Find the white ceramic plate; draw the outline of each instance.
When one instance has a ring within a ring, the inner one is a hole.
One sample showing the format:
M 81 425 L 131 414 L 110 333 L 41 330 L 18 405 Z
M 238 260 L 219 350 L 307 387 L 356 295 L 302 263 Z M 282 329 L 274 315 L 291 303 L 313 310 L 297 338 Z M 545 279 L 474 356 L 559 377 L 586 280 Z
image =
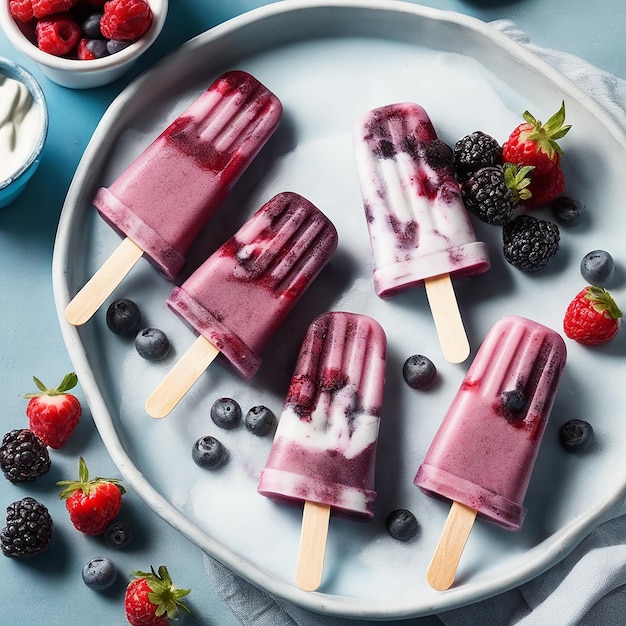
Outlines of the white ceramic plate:
M 329 614 L 384 619 L 430 614 L 479 600 L 524 582 L 558 561 L 600 522 L 617 514 L 626 490 L 626 468 L 623 463 L 626 422 L 618 407 L 624 406 L 624 332 L 605 348 L 587 349 L 568 341 L 569 360 L 526 501 L 529 510 L 523 530 L 514 534 L 481 522 L 475 525 L 453 589 L 437 593 L 425 583 L 425 573 L 449 506 L 424 496 L 412 485 L 413 476 L 470 362 L 455 366 L 442 360 L 424 292 L 420 289 L 384 302 L 373 295 L 371 256 L 352 153 L 352 131 L 355 119 L 366 110 L 396 101 L 415 100 L 427 108 L 441 137 L 450 143 L 479 128 L 503 141 L 527 107 L 544 120 L 565 100 L 572 131 L 564 141 L 567 190 L 586 204 L 586 220 L 576 228 L 562 229 L 561 251 L 543 272 L 527 276 L 505 263 L 500 250 L 500 229 L 476 222 L 477 233 L 490 247 L 493 268 L 485 275 L 455 283 L 473 354 L 493 322 L 507 314 L 526 315 L 558 330 L 567 304 L 584 283 L 578 266 L 583 254 L 598 247 L 610 250 L 620 266 L 610 290 L 626 306 L 623 195 L 625 140 L 599 108 L 563 77 L 504 36 L 475 19 L 394 1 L 278 2 L 239 17 L 197 37 L 125 89 L 103 117 L 78 168 L 63 208 L 54 255 L 54 289 L 64 337 L 100 433 L 126 481 L 164 518 L 202 548 L 262 588 L 305 607 Z M 151 420 L 143 410 L 145 398 L 194 339 L 190 331 L 163 303 L 173 286 L 142 260 L 112 296 L 133 298 L 142 308 L 147 324 L 165 329 L 174 345 L 172 356 L 158 366 L 141 360 L 130 343 L 107 331 L 103 308 L 87 325 L 76 329 L 64 322 L 63 310 L 71 297 L 118 244 L 119 238 L 98 218 L 90 202 L 98 186 L 109 183 L 221 71 L 237 67 L 253 73 L 282 99 L 285 113 L 281 127 L 210 223 L 189 257 L 187 274 L 273 194 L 288 189 L 305 195 L 334 220 L 340 235 L 340 248 L 331 264 L 301 301 L 267 350 L 261 370 L 252 382 L 242 382 L 219 362 L 213 365 L 166 420 Z M 256 493 L 257 478 L 270 448 L 271 438 L 257 438 L 244 429 L 221 431 L 209 419 L 210 404 L 221 395 L 235 397 L 245 410 L 262 402 L 279 414 L 302 335 L 313 316 L 327 309 L 359 310 L 377 318 L 388 332 L 389 348 L 385 403 L 378 448 L 376 517 L 370 524 L 331 519 L 324 582 L 317 593 L 304 593 L 293 585 L 300 524 L 300 512 L 271 502 Z M 441 380 L 433 390 L 421 393 L 407 388 L 400 373 L 404 360 L 414 352 L 429 355 L 438 365 Z M 586 455 L 570 455 L 558 447 L 558 425 L 574 417 L 592 421 L 598 445 Z M 201 471 L 190 459 L 194 439 L 209 433 L 219 437 L 231 452 L 229 462 L 220 472 Z M 385 531 L 385 515 L 398 506 L 413 510 L 422 529 L 417 539 L 405 544 L 392 540 Z

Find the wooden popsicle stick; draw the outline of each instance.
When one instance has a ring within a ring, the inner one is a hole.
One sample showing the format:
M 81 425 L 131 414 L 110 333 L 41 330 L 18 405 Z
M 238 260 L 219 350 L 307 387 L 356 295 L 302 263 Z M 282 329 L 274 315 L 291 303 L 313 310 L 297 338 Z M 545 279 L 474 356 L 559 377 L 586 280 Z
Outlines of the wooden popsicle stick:
M 466 360 L 470 353 L 470 348 L 458 306 L 451 279 L 449 273 L 425 279 L 426 292 L 444 357 L 450 363 L 460 363 Z
M 143 255 L 143 250 L 127 236 L 118 247 L 67 305 L 65 312 L 65 316 L 68 322 L 76 327 L 88 321 Z
M 330 505 L 307 501 L 304 505 L 301 534 L 296 572 L 296 583 L 299 588 L 305 591 L 314 591 L 320 586 L 322 578 L 330 513 Z
M 457 502 L 453 502 L 434 554 L 427 572 L 427 580 L 430 586 L 439 591 L 446 590 L 453 584 L 460 559 L 470 534 L 477 514 L 477 510 Z
M 162 418 L 168 415 L 216 357 L 219 353 L 218 349 L 205 338 L 201 334 L 174 366 L 149 397 L 145 404 L 146 411 L 152 418 Z

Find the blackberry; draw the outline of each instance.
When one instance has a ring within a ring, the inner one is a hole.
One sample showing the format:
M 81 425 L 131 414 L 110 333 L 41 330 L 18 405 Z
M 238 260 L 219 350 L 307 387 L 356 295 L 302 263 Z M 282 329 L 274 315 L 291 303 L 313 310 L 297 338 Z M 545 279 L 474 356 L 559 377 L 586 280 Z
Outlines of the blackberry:
M 541 220 L 529 215 L 520 215 L 503 226 L 503 250 L 506 260 L 515 267 L 526 272 L 534 272 L 543 268 L 558 250 L 560 237 L 559 230 L 556 224 L 547 221 Z
M 3 554 L 10 558 L 31 556 L 42 553 L 48 549 L 52 537 L 53 521 L 46 507 L 31 497 L 26 497 L 21 500 L 14 502 L 7 507 L 7 513 L 6 524 L 0 532 L 0 546 Z
M 444 142 L 438 139 L 426 142 L 424 142 L 424 156 L 427 163 L 435 170 L 441 169 L 450 165 L 452 157 L 452 149 Z
M 502 166 L 490 166 L 481 168 L 467 181 L 461 184 L 461 194 L 466 208 L 484 222 L 495 225 L 502 225 L 510 221 L 514 208 L 520 200 L 528 197 L 529 193 L 527 188 L 531 180 L 526 176 L 532 168 L 525 167 L 519 168 L 511 164 L 506 164 Z
M 48 472 L 51 465 L 51 461 L 46 445 L 30 429 L 16 429 L 8 432 L 4 435 L 0 449 L 0 466 L 6 478 L 13 483 L 34 481 Z
M 498 166 L 502 164 L 502 148 L 498 142 L 491 136 L 481 131 L 475 131 L 459 140 L 455 145 L 452 156 L 452 163 L 457 180 L 461 182 L 467 180 L 475 173 L 484 167 Z
M 461 186 L 461 193 L 466 208 L 484 222 L 496 225 L 503 225 L 511 219 L 514 205 L 513 192 L 507 186 L 504 179 L 504 173 L 502 167 L 483 167 Z

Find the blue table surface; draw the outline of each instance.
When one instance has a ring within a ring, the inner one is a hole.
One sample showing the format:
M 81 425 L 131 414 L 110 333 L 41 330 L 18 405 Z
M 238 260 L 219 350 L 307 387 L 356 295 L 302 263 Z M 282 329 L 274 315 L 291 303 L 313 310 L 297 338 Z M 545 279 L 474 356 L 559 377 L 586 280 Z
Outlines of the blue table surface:
M 2 432 L 26 426 L 24 393 L 31 390 L 33 374 L 51 386 L 73 369 L 62 339 L 53 301 L 51 264 L 56 227 L 67 189 L 86 145 L 108 105 L 135 76 L 188 39 L 236 15 L 269 3 L 238 0 L 173 0 L 162 35 L 131 72 L 111 85 L 86 91 L 65 89 L 52 83 L 0 33 L 0 54 L 25 66 L 39 79 L 49 104 L 50 128 L 40 167 L 24 194 L 13 204 L 0 211 L 0 287 L 3 322 L 1 328 Z M 47 505 L 55 521 L 55 537 L 49 553 L 28 562 L 2 558 L 0 565 L 0 623 L 4 624 L 108 626 L 125 623 L 122 592 L 132 570 L 167 564 L 176 583 L 193 589 L 188 601 L 194 615 L 186 616 L 182 624 L 232 626 L 239 623 L 204 575 L 202 552 L 152 512 L 134 492 L 126 494 L 121 517 L 133 525 L 136 535 L 132 545 L 120 552 L 109 549 L 100 538 L 83 536 L 72 528 L 55 484 L 58 479 L 73 477 L 77 471 L 77 459 L 81 455 L 88 459 L 94 473 L 106 476 L 120 476 L 100 439 L 84 400 L 84 417 L 67 447 L 52 452 L 53 470 L 34 484 L 14 485 L 0 478 L 0 508 L 2 524 L 6 505 L 29 494 Z M 622 0 L 603 0 L 602 10 L 593 10 L 588 0 L 430 0 L 420 4 L 470 15 L 488 21 L 505 17 L 516 22 L 537 45 L 570 52 L 626 80 L 626 41 L 623 36 L 626 8 Z M 102 555 L 110 556 L 120 571 L 119 583 L 105 592 L 93 592 L 81 582 L 81 568 L 89 559 Z M 417 626 L 429 626 L 442 623 L 434 616 L 400 622 Z M 352 626 L 366 622 L 351 621 Z

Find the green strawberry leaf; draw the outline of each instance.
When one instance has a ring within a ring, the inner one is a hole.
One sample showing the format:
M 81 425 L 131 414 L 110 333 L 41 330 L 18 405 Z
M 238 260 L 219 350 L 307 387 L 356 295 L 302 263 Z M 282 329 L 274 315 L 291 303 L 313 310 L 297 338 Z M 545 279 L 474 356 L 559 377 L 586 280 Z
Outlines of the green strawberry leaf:
M 506 185 L 512 192 L 515 204 L 521 200 L 526 200 L 530 198 L 532 194 L 528 187 L 531 181 L 529 175 L 535 166 L 524 166 L 520 168 L 512 164 L 507 164 L 504 169 L 504 181 Z
M 40 392 L 27 393 L 22 396 L 27 399 L 38 397 L 63 395 L 75 387 L 78 382 L 77 376 L 74 372 L 68 373 L 70 374 L 65 375 L 61 382 L 57 387 L 49 388 L 37 377 L 33 376 L 33 381 Z
M 548 119 L 548 121 L 544 124 L 527 111 L 524 112 L 523 117 L 526 122 L 534 127 L 528 136 L 528 140 L 535 141 L 539 150 L 543 151 L 552 159 L 555 153 L 563 154 L 563 151 L 556 141 L 562 138 L 569 132 L 571 125 L 564 125 L 566 116 L 564 100 L 563 100 L 560 109 Z
M 601 314 L 607 314 L 612 320 L 617 320 L 622 318 L 622 312 L 615 302 L 614 300 L 607 290 L 599 286 L 589 286 L 587 289 L 586 298 L 591 301 L 594 310 Z
M 159 617 L 166 615 L 171 620 L 178 620 L 180 609 L 188 613 L 191 613 L 190 609 L 180 600 L 192 591 L 189 589 L 180 589 L 174 586 L 168 571 L 163 564 L 158 569 L 158 574 L 151 565 L 151 572 L 145 572 L 137 571 L 133 574 L 139 578 L 145 578 L 147 584 L 151 591 L 148 595 L 148 600 L 156 606 L 155 615 Z

